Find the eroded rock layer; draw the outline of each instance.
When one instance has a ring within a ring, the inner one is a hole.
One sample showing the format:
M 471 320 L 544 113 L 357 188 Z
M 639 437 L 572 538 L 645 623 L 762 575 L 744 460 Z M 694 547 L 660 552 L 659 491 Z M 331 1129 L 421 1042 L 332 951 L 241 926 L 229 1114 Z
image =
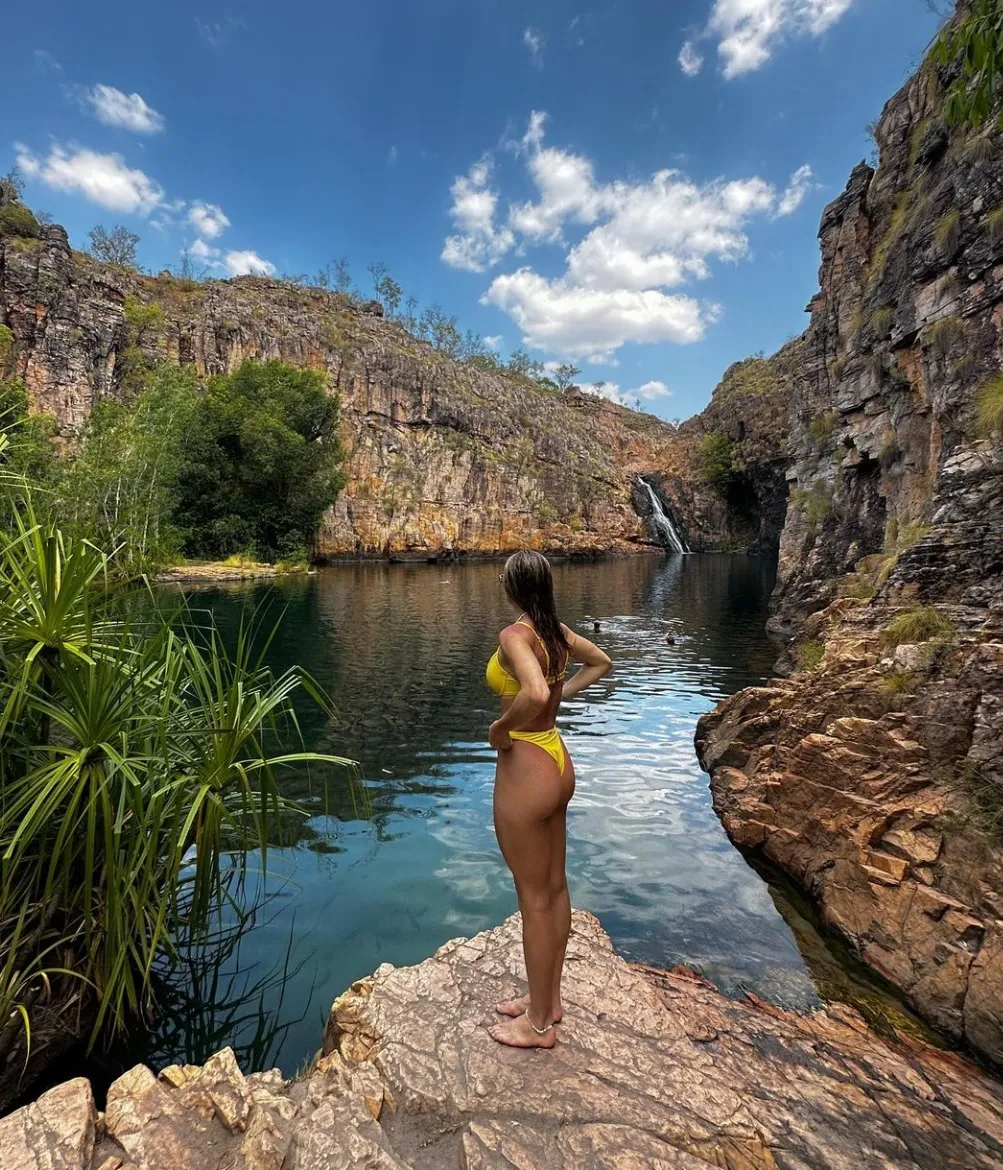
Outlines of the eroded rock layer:
M 277 1071 L 243 1076 L 228 1049 L 200 1067 L 170 1067 L 157 1076 L 138 1066 L 111 1086 L 104 1115 L 97 1115 L 87 1081 L 71 1081 L 0 1122 L 0 1164 L 7 1170 L 387 1170 L 598 1170 L 722 1170 L 994 1170 L 1003 1155 L 1003 1091 L 969 1062 L 919 1043 L 882 1041 L 847 1007 L 800 1017 L 755 1001 L 733 1002 L 690 973 L 641 969 L 617 957 L 595 918 L 576 911 L 565 988 L 566 1017 L 556 1049 L 537 1053 L 500 1048 L 486 1035 L 495 1002 L 522 982 L 519 918 L 469 940 L 454 940 L 415 968 L 383 967 L 335 1001 L 326 1031 L 324 1053 L 301 1079 L 285 1083 Z
M 659 420 L 579 392 L 563 394 L 541 388 L 528 379 L 494 373 L 453 361 L 383 318 L 379 304 L 354 304 L 338 295 L 285 282 L 253 278 L 199 283 L 162 276 L 150 279 L 99 263 L 69 248 L 64 230 L 52 225 L 39 241 L 0 240 L 0 318 L 14 333 L 13 369 L 25 379 L 35 409 L 49 411 L 69 435 L 79 429 L 97 397 L 122 393 L 123 370 L 138 347 L 149 359 L 193 365 L 201 377 L 230 371 L 245 359 L 276 359 L 324 370 L 341 400 L 348 486 L 321 526 L 316 549 L 320 555 L 429 555 L 500 552 L 526 545 L 582 554 L 624 550 L 654 539 L 633 504 L 637 476 L 663 467 L 676 430 Z M 158 305 L 161 313 L 144 317 L 129 307 Z
M 779 863 L 817 898 L 827 921 L 842 932 L 869 963 L 899 985 L 933 1025 L 1003 1063 L 1003 501 L 1003 437 L 977 410 L 999 375 L 1003 350 L 1002 143 L 995 125 L 981 134 L 947 131 L 942 118 L 940 78 L 927 66 L 888 104 L 876 131 L 882 154 L 876 173 L 862 164 L 823 218 L 821 283 L 793 385 L 791 504 L 782 538 L 775 629 L 794 635 L 780 666 L 789 677 L 729 699 L 701 723 L 696 737 L 718 809 L 733 840 Z

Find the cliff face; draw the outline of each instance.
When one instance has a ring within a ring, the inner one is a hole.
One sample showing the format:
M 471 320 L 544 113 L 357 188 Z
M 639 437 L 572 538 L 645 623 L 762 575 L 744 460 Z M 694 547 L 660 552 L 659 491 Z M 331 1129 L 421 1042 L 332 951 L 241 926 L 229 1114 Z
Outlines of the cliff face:
M 1003 614 L 1003 443 L 976 426 L 976 404 L 988 379 L 999 374 L 1003 347 L 1003 148 L 997 128 L 978 136 L 944 128 L 936 76 L 924 68 L 888 103 L 877 130 L 881 160 L 876 172 L 861 164 L 823 218 L 821 284 L 791 387 L 791 503 L 782 537 L 774 626 L 794 637 L 781 665 L 792 677 L 728 700 L 701 723 L 696 739 L 724 825 L 738 844 L 764 852 L 815 894 L 826 917 L 938 1027 L 1003 1063 Z
M 26 381 L 35 408 L 52 412 L 66 433 L 78 429 L 97 396 L 120 393 L 124 351 L 137 344 L 148 357 L 193 365 L 201 376 L 230 371 L 244 359 L 276 359 L 326 370 L 341 400 L 349 485 L 323 523 L 317 540 L 320 555 L 429 555 L 502 552 L 526 545 L 582 554 L 634 548 L 653 539 L 633 504 L 636 476 L 662 468 L 676 435 L 668 424 L 585 394 L 548 392 L 527 379 L 486 372 L 452 361 L 383 318 L 379 305 L 354 305 L 336 294 L 258 278 L 198 283 L 133 275 L 70 251 L 62 228 L 49 227 L 40 241 L 0 240 L 0 319 L 14 332 L 16 368 Z M 127 302 L 160 305 L 161 317 L 138 331 L 127 322 Z

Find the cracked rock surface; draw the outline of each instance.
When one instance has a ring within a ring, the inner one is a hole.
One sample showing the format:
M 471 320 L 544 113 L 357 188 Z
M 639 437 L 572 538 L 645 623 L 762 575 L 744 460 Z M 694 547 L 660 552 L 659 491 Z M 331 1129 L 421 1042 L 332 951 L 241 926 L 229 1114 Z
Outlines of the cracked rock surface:
M 519 987 L 523 976 L 518 916 L 470 940 L 454 940 L 415 968 L 382 967 L 336 1000 L 325 1031 L 324 1052 L 302 1078 L 286 1083 L 277 1071 L 244 1076 L 227 1049 L 201 1067 L 135 1068 L 112 1085 L 104 1115 L 97 1114 L 87 1081 L 70 1081 L 0 1122 L 0 1165 L 5 1170 L 552 1170 L 865 1170 L 899 1166 L 913 1170 L 996 1170 L 1003 1162 L 1003 1087 L 962 1058 L 912 1041 L 882 1041 L 847 1007 L 801 1016 L 756 1001 L 732 1002 L 693 974 L 644 969 L 617 956 L 595 917 L 576 911 L 565 986 L 566 1015 L 558 1046 L 549 1053 L 499 1048 L 485 1033 L 497 999 Z

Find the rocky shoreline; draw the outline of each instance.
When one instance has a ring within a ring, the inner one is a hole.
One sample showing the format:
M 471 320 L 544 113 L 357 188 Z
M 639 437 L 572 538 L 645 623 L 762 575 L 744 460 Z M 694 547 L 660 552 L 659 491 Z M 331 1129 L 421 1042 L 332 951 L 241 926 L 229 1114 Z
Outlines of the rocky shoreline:
M 287 1082 L 278 1071 L 244 1074 L 227 1048 L 199 1067 L 175 1065 L 156 1074 L 139 1065 L 113 1083 L 100 1113 L 87 1080 L 68 1081 L 0 1122 L 0 1164 L 6 1170 L 492 1170 L 585 1170 L 618 1166 L 640 1170 L 852 1170 L 911 1167 L 915 1170 L 995 1170 L 1003 1157 L 1003 1087 L 963 1058 L 909 1039 L 882 1040 L 853 1010 L 837 1005 L 806 1016 L 779 1010 L 754 997 L 730 1001 L 693 973 L 642 968 L 617 956 L 596 918 L 577 910 L 569 954 L 562 1040 L 552 1052 L 524 1052 L 497 1047 L 485 1031 L 497 999 L 510 993 L 523 977 L 518 917 L 472 939 L 452 941 L 414 968 L 384 966 L 336 1000 L 325 1031 L 323 1049 L 304 1075 Z

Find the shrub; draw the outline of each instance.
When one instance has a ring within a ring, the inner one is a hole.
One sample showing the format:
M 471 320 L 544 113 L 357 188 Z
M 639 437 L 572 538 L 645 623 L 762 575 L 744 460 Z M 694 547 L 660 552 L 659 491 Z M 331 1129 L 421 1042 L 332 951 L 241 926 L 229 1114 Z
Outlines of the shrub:
M 931 526 L 924 521 L 909 521 L 902 525 L 898 526 L 895 544 L 895 552 L 903 552 L 910 548 L 931 530 Z
M 985 165 L 993 160 L 995 153 L 995 148 L 992 140 L 982 135 L 974 135 L 965 141 L 962 151 L 963 156 L 966 161 L 974 165 Z
M 175 949 L 181 937 L 205 941 L 246 874 L 246 852 L 286 838 L 296 811 L 279 792 L 278 771 L 313 759 L 344 766 L 348 761 L 302 753 L 278 757 L 276 728 L 296 719 L 293 700 L 302 685 L 314 697 L 318 688 L 296 667 L 277 677 L 259 661 L 243 631 L 232 656 L 202 613 L 196 621 L 179 611 L 160 612 L 156 596 L 109 588 L 109 558 L 87 541 L 69 538 L 52 522 L 36 518 L 29 500 L 16 514 L 14 530 L 0 540 L 0 660 L 3 664 L 3 752 L 0 756 L 0 839 L 5 864 L 0 903 L 0 1051 L 29 1048 L 35 983 L 69 987 L 96 1006 L 95 1035 L 124 1030 L 154 1007 L 157 959 Z
M 932 236 L 935 247 L 945 259 L 953 256 L 957 250 L 960 239 L 960 214 L 956 208 L 952 208 L 938 221 L 933 230 Z
M 965 324 L 961 317 L 956 315 L 950 315 L 938 319 L 930 324 L 925 331 L 924 340 L 929 346 L 943 356 L 962 340 L 965 334 Z
M 876 380 L 880 382 L 883 378 L 885 373 L 885 355 L 879 350 L 875 350 L 867 356 L 865 364 L 868 370 Z
M 811 672 L 816 670 L 820 667 L 825 651 L 824 642 L 812 638 L 801 643 L 795 648 L 794 657 L 801 671 Z
M 156 331 L 163 327 L 165 319 L 163 308 L 156 301 L 144 302 L 132 296 L 126 296 L 123 303 L 123 312 L 126 323 L 129 329 L 131 341 L 136 344 L 143 340 L 145 334 L 149 331 Z
M 965 352 L 957 358 L 953 360 L 950 366 L 950 372 L 951 376 L 960 380 L 969 376 L 974 370 L 977 364 L 977 360 L 974 354 L 970 352 Z
M 808 434 L 813 447 L 818 449 L 823 448 L 830 442 L 835 432 L 839 417 L 835 410 L 831 410 L 812 419 L 808 426 Z
M 987 220 L 990 238 L 993 243 L 997 244 L 1003 241 L 1003 204 L 988 213 Z
M 704 436 L 700 444 L 699 453 L 704 479 L 721 495 L 725 495 L 729 489 L 734 472 L 734 446 L 729 437 L 723 432 L 713 432 Z
M 882 643 L 891 649 L 899 645 L 919 643 L 934 640 L 947 640 L 955 634 L 955 626 L 933 606 L 920 606 L 897 614 L 888 624 L 882 632 Z
M 976 396 L 975 403 L 976 420 L 978 429 L 982 434 L 1003 436 L 1003 374 L 997 374 L 982 384 Z
M 876 336 L 883 339 L 888 336 L 894 316 L 894 311 L 891 305 L 886 304 L 881 306 L 874 310 L 871 319 L 871 327 Z
M 29 209 L 19 203 L 0 206 L 0 238 L 9 237 L 38 239 L 41 233 L 41 228 L 39 222 Z
M 792 501 L 795 508 L 802 513 L 810 530 L 816 529 L 831 512 L 832 504 L 832 490 L 824 480 L 816 479 L 809 490 L 795 489 L 792 495 Z
M 558 514 L 556 509 L 548 501 L 544 501 L 539 504 L 537 511 L 537 516 L 538 526 L 542 528 L 548 526 L 556 520 Z
M 9 362 L 13 354 L 14 336 L 11 330 L 5 325 L 0 324 L 0 373 L 2 373 L 4 368 Z
M 845 597 L 864 600 L 872 598 L 877 590 L 875 585 L 864 577 L 855 574 L 842 586 L 841 595 Z
M 914 680 L 911 671 L 895 670 L 884 676 L 881 683 L 882 688 L 890 694 L 895 695 L 912 693 L 914 686 Z

